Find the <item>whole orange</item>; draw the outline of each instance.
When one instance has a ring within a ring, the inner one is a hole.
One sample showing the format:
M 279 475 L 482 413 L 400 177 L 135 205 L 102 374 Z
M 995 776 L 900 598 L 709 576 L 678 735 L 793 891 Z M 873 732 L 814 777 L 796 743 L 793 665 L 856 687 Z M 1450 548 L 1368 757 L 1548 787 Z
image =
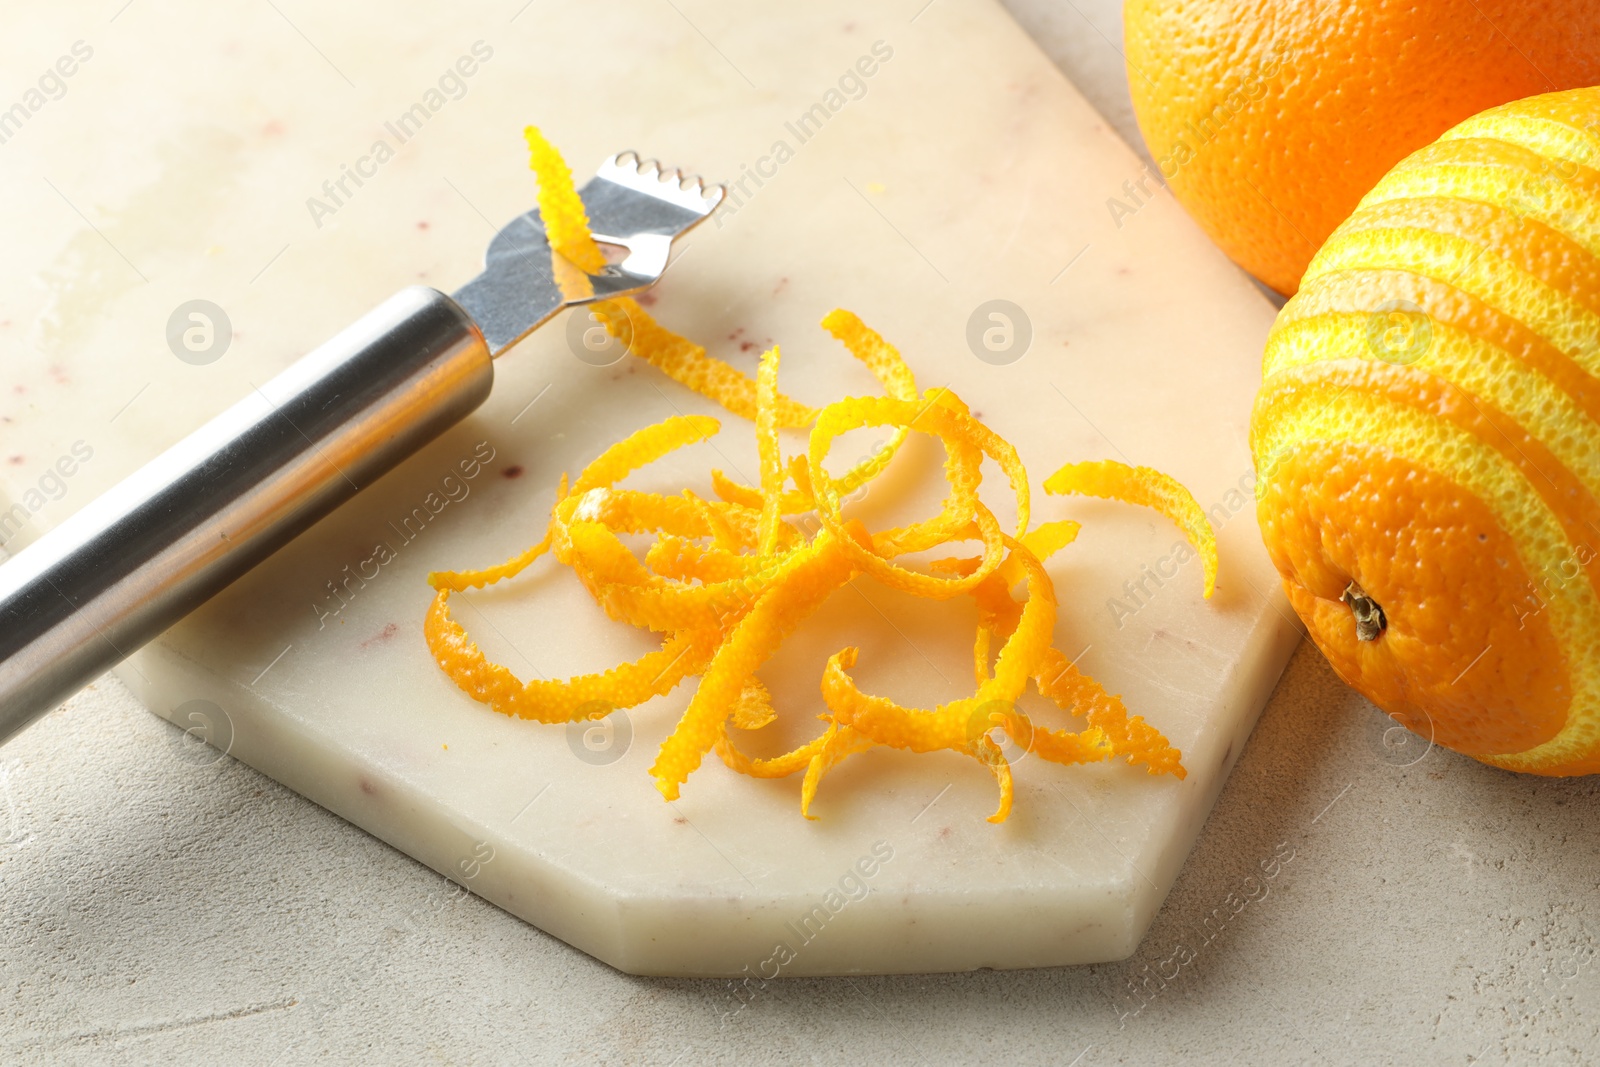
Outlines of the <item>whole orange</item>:
M 1171 191 L 1214 241 L 1239 265 L 1285 296 L 1293 293 L 1314 253 L 1372 185 L 1405 156 L 1475 113 L 1522 97 L 1600 83 L 1600 0 L 1125 0 L 1125 50 L 1135 114 L 1149 150 Z M 1118 197 L 1108 206 L 1119 219 L 1143 205 Z
M 1374 186 L 1318 253 L 1269 333 L 1251 430 L 1259 523 L 1290 601 L 1337 672 L 1407 727 L 1446 746 L 1507 769 L 1550 775 L 1600 773 L 1600 87 L 1537 96 L 1488 110 L 1407 157 Z

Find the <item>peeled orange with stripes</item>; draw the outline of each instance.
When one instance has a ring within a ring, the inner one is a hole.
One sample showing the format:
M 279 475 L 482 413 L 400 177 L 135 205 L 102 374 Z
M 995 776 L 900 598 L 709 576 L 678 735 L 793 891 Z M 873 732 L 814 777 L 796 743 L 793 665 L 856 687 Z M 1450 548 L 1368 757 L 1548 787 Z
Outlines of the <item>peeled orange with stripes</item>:
M 1537 96 L 1484 111 L 1403 160 L 1376 184 L 1319 251 L 1269 334 L 1251 432 L 1261 533 L 1296 611 L 1337 672 L 1392 716 L 1424 737 L 1498 767 L 1549 776 L 1600 772 L 1600 195 L 1600 87 Z

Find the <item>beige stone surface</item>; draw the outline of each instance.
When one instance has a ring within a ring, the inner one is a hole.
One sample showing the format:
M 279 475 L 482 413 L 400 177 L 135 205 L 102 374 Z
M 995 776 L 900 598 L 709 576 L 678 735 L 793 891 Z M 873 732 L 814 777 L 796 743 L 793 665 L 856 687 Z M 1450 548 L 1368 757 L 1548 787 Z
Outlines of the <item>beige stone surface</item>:
M 105 679 L 0 751 L 0 881 L 7 916 L 0 942 L 0 1057 L 20 1063 L 580 1062 L 1243 1063 L 1586 1063 L 1599 1043 L 1595 896 L 1600 835 L 1595 782 L 1522 779 L 1445 752 L 1397 744 L 1385 718 L 1337 682 L 1313 648 L 1303 647 L 1290 664 L 1163 908 L 1131 961 L 1108 965 L 936 976 L 793 980 L 745 992 L 720 981 L 628 978 L 452 886 L 406 857 L 233 760 L 196 764 L 176 729 L 150 716 L 115 679 Z M 1117 38 L 1115 3 L 1017 3 L 1013 10 L 1096 99 L 1121 100 L 1107 49 Z

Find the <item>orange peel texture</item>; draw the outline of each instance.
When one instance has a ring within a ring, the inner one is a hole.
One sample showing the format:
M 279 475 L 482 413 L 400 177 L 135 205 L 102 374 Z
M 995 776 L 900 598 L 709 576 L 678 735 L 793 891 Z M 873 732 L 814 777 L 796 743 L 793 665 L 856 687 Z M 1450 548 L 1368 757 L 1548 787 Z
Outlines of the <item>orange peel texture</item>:
M 1153 508 L 1174 522 L 1202 558 L 1204 574 L 1204 597 L 1209 599 L 1214 592 L 1218 565 L 1217 545 L 1214 533 L 1204 511 L 1190 492 L 1172 477 L 1147 467 L 1133 467 L 1113 460 L 1070 464 L 1059 469 L 1044 482 L 1045 492 L 1058 495 L 1081 494 Z
M 570 482 L 563 475 L 542 540 L 503 563 L 480 570 L 434 572 L 424 635 L 438 667 L 465 693 L 502 714 L 552 723 L 599 717 L 666 695 L 691 676 L 700 683 L 649 768 L 658 790 L 671 801 L 710 753 L 737 774 L 775 779 L 803 772 L 800 812 L 808 819 L 824 776 L 843 760 L 874 747 L 917 753 L 951 751 L 970 757 L 994 778 L 1000 799 L 990 821 L 1005 821 L 1015 799 L 1011 764 L 1000 742 L 1007 738 L 1025 752 L 1062 765 L 1121 758 L 1152 773 L 1185 777 L 1179 750 L 1053 647 L 1058 600 L 1044 562 L 1075 540 L 1080 525 L 1067 519 L 1031 525 L 1029 478 L 1017 451 L 946 388 L 918 393 L 912 370 L 897 350 L 848 311 L 833 310 L 821 324 L 878 379 L 885 395 L 848 397 L 814 410 L 786 397 L 778 390 L 779 350 L 766 351 L 753 380 L 703 355 L 705 350 L 657 326 L 631 300 L 595 305 L 603 320 L 630 331 L 637 353 L 727 409 L 754 422 L 760 484 L 748 487 L 712 471 L 713 500 L 686 490 L 675 496 L 619 487 L 619 482 L 651 463 L 720 432 L 717 419 L 679 415 L 637 431 L 600 454 Z M 790 634 L 843 586 L 860 576 L 932 601 L 971 596 L 978 609 L 973 691 L 931 709 L 913 708 L 860 690 L 851 676 L 859 653 L 848 647 L 830 657 L 821 675 L 821 732 L 792 750 L 766 759 L 745 754 L 730 733 L 768 730 L 800 702 L 790 695 L 776 701 L 757 674 Z M 566 679 L 524 681 L 488 658 L 451 614 L 451 596 L 511 579 L 547 556 L 570 569 L 610 617 L 661 636 L 661 648 L 610 670 Z M 846 499 L 881 475 L 912 432 L 935 436 L 945 448 L 948 492 L 938 513 L 904 527 L 873 531 L 845 515 Z M 1047 491 L 1088 493 L 1153 506 L 1178 522 L 1206 559 L 1208 596 L 1216 573 L 1215 540 L 1193 497 L 1173 480 L 1147 468 L 1091 464 L 1063 467 L 1046 485 Z M 593 243 L 570 174 L 536 129 L 528 137 L 552 248 L 573 264 L 590 263 Z M 824 465 L 839 435 L 869 425 L 888 429 L 889 440 L 874 454 L 835 478 Z M 1009 534 L 979 495 L 984 458 L 996 462 L 1013 495 L 1018 525 Z M 1030 686 L 1064 713 L 1084 718 L 1082 730 L 1035 721 L 1016 704 Z M 923 571 L 905 564 L 910 555 L 976 541 L 979 553 L 936 560 Z M 779 430 L 808 427 L 807 449 L 785 457 Z M 622 536 L 654 537 L 640 558 Z

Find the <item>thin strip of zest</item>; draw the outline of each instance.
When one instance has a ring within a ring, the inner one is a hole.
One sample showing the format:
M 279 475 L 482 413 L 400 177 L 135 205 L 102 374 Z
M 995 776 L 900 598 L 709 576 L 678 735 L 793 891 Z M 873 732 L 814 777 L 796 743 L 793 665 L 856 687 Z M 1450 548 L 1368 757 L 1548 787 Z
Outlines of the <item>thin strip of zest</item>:
M 630 353 L 644 360 L 681 384 L 717 403 L 733 414 L 753 421 L 756 407 L 754 380 L 725 362 L 708 355 L 705 348 L 663 327 L 634 298 L 594 302 L 589 307 L 607 331 L 625 344 Z M 787 428 L 805 427 L 815 417 L 815 410 L 785 396 L 779 400 L 777 415 L 779 424 Z
M 592 238 L 585 209 L 577 193 L 572 173 L 558 151 L 551 145 L 538 128 L 530 125 L 523 131 L 530 154 L 530 166 L 538 180 L 538 207 L 548 242 L 554 251 L 587 273 L 597 273 L 606 266 L 604 253 Z
M 619 708 L 630 708 L 670 691 L 685 678 L 702 671 L 715 643 L 715 631 L 705 630 L 671 635 L 659 650 L 607 671 L 557 681 L 519 680 L 509 669 L 490 661 L 449 613 L 450 589 L 439 589 L 426 617 L 424 632 L 428 646 L 441 670 L 468 695 L 503 715 L 559 724 L 577 719 L 602 717 Z
M 672 417 L 637 431 L 607 449 L 586 467 L 572 484 L 567 498 L 576 498 L 595 488 L 608 488 L 632 472 L 684 446 L 707 440 L 720 431 L 720 422 L 707 416 L 690 415 Z
M 746 418 L 754 417 L 754 383 L 750 378 L 724 362 L 707 355 L 704 348 L 660 326 L 636 300 L 626 297 L 588 305 L 610 334 L 623 342 L 631 354 L 639 356 L 682 384 Z M 529 126 L 523 131 L 530 153 L 530 165 L 538 180 L 539 213 L 553 255 L 552 266 L 560 291 L 570 300 L 586 299 L 594 294 L 587 274 L 596 274 L 606 266 L 605 253 L 595 241 L 570 168 L 537 127 Z M 795 427 L 807 425 L 815 413 L 811 408 L 784 397 L 779 406 L 780 425 Z
M 851 312 L 836 308 L 822 319 L 822 325 L 871 371 L 891 398 L 911 401 L 917 400 L 914 375 L 898 351 Z M 896 427 L 887 441 L 837 481 L 840 496 L 848 497 L 876 478 L 886 467 L 909 433 L 909 427 Z M 780 510 L 784 516 L 812 511 L 816 503 L 810 480 L 806 456 L 795 456 L 790 469 L 798 489 L 783 494 Z M 721 471 L 712 471 L 714 489 L 721 499 L 760 508 L 763 497 L 763 490 L 734 483 Z
M 761 358 L 757 380 L 757 411 L 755 420 L 761 495 L 760 543 L 759 550 L 762 557 L 772 557 L 777 547 L 781 520 L 782 491 L 785 479 L 776 418 L 777 381 L 780 358 L 779 348 L 775 346 L 766 351 Z
M 1081 673 L 1060 650 L 1051 649 L 1036 676 L 1036 683 L 1041 694 L 1062 708 L 1081 712 L 1087 718 L 1090 728 L 1101 732 L 1110 750 L 1107 755 L 1124 755 L 1129 764 L 1145 764 L 1150 775 L 1170 774 L 1181 780 L 1187 776 L 1181 761 L 1181 752 L 1170 744 L 1164 736 L 1138 716 L 1130 717 L 1119 696 L 1110 694 L 1094 679 Z
M 1045 492 L 1060 495 L 1077 494 L 1115 500 L 1153 508 L 1174 522 L 1201 556 L 1204 569 L 1204 597 L 1209 599 L 1214 591 L 1218 565 L 1216 538 L 1204 511 L 1187 488 L 1168 475 L 1148 467 L 1136 467 L 1110 460 L 1067 464 L 1044 481 Z

